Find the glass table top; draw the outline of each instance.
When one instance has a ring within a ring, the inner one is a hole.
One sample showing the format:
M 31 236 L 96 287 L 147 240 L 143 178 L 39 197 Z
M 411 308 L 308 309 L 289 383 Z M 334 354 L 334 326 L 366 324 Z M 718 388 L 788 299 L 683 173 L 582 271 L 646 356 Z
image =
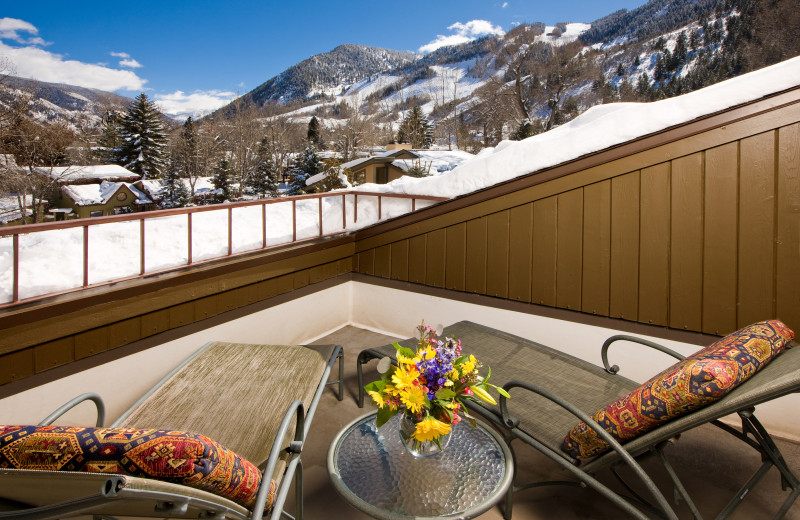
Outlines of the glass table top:
M 508 447 L 499 435 L 481 422 L 473 429 L 468 422 L 462 421 L 454 427 L 451 440 L 443 452 L 428 458 L 417 458 L 407 452 L 401 441 L 399 431 L 399 413 L 379 429 L 375 425 L 375 412 L 350 422 L 335 438 L 328 453 L 328 469 L 335 488 L 352 505 L 373 517 L 387 519 L 424 518 L 471 518 L 486 511 L 499 501 L 510 485 L 513 474 L 511 455 Z

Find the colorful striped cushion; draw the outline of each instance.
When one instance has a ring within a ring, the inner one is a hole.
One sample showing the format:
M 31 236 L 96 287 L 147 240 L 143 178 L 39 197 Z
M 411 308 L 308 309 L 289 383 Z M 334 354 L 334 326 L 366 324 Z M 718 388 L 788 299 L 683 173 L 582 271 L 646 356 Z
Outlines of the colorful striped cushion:
M 749 378 L 785 349 L 795 334 L 780 321 L 774 320 L 753 324 L 725 337 L 679 362 L 655 376 L 629 394 L 617 400 L 595 413 L 592 418 L 615 439 L 623 443 L 649 431 L 672 419 L 707 405 L 721 398 L 734 388 Z M 593 457 L 608 450 L 610 446 L 598 436 L 596 432 L 581 421 L 569 431 L 562 444 L 562 450 L 571 456 L 580 459 Z
M 0 426 L 0 468 L 109 473 L 156 479 L 181 484 L 220 495 L 248 508 L 254 505 L 262 476 L 255 466 L 232 451 L 202 435 L 180 431 L 145 429 L 79 427 L 65 426 Z M 271 508 L 274 497 L 274 481 L 267 502 L 267 509 Z

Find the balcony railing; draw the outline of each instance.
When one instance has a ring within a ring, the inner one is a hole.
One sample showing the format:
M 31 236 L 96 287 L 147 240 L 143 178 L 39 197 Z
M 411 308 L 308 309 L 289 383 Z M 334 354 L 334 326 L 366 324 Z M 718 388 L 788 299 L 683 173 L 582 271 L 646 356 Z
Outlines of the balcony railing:
M 0 308 L 49 296 L 172 270 L 190 265 L 259 250 L 348 232 L 446 199 L 442 197 L 351 191 L 345 191 L 157 211 L 0 228 Z

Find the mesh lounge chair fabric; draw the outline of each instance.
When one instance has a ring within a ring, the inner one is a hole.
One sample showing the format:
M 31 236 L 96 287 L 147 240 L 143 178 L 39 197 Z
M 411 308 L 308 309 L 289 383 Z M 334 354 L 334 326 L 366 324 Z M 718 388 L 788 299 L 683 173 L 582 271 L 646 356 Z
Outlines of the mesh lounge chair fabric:
M 687 430 L 710 422 L 737 436 L 762 453 L 765 464 L 756 474 L 774 465 L 781 471 L 782 483 L 793 489 L 774 518 L 781 518 L 800 493 L 800 483 L 788 468 L 766 432 L 750 413 L 752 407 L 790 393 L 800 391 L 800 346 L 786 351 L 754 376 L 716 403 L 671 421 L 660 427 L 628 442 L 618 451 L 611 451 L 587 461 L 574 460 L 560 449 L 566 432 L 577 422 L 576 416 L 561 405 L 533 390 L 511 389 L 511 400 L 501 399 L 498 406 L 469 402 L 470 408 L 509 432 L 510 437 L 520 439 L 532 445 L 634 516 L 646 518 L 642 510 L 660 509 L 662 516 L 677 518 L 653 483 L 651 489 L 658 505 L 631 505 L 629 498 L 618 495 L 594 478 L 598 471 L 624 462 L 645 452 L 660 450 L 661 443 Z M 587 416 L 639 386 L 636 382 L 608 372 L 600 367 L 526 339 L 470 322 L 460 322 L 444 328 L 443 335 L 461 339 L 466 351 L 472 353 L 492 370 L 491 382 L 499 386 L 530 386 L 528 382 L 559 400 L 570 404 Z M 391 344 L 381 347 L 362 351 L 358 358 L 359 385 L 363 387 L 362 365 L 371 359 L 385 357 L 395 358 L 395 349 Z M 755 442 L 716 420 L 740 412 L 746 435 L 754 432 L 760 439 Z M 723 511 L 719 518 L 725 518 L 754 485 L 755 481 L 747 484 Z M 417 340 L 412 338 L 399 343 L 413 349 Z M 506 504 L 506 517 L 510 519 L 511 501 L 509 497 Z M 504 419 L 501 406 L 507 405 L 506 419 L 512 419 L 510 424 Z M 642 469 L 640 476 L 647 483 L 648 477 Z M 359 404 L 363 405 L 363 394 L 359 394 Z M 691 499 L 686 493 L 682 493 L 688 503 Z
M 341 376 L 341 346 L 312 347 L 257 345 L 217 342 L 208 344 L 170 373 L 117 420 L 112 426 L 133 428 L 149 423 L 154 425 L 144 427 L 171 430 L 190 430 L 215 440 L 272 474 L 276 486 L 271 488 L 269 477 L 264 480 L 262 501 L 270 489 L 278 489 L 273 518 L 279 516 L 310 423 L 334 361 L 339 359 Z M 0 518 L 57 518 L 81 511 L 102 514 L 190 518 L 218 517 L 241 518 L 260 517 L 261 506 L 249 511 L 227 499 L 180 485 L 141 478 L 108 474 L 93 476 L 24 470 L 1 470 L 0 487 Z M 75 496 L 59 504 L 29 497 L 24 492 L 14 495 L 11 491 L 31 488 L 24 482 L 38 482 L 33 488 L 54 489 L 57 494 L 87 484 L 93 496 Z M 16 501 L 17 510 L 9 512 L 8 500 Z M 31 511 L 24 506 L 40 506 L 41 510 Z M 80 509 L 81 503 L 91 503 L 91 507 Z

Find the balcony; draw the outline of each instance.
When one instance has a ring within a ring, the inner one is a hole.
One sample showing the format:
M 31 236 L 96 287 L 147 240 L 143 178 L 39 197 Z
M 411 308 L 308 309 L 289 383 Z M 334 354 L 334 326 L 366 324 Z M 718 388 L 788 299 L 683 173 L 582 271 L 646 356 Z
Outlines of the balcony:
M 356 517 L 356 512 L 339 502 L 328 482 L 323 457 L 332 436 L 360 411 L 353 402 L 355 354 L 365 346 L 407 336 L 420 319 L 441 324 L 470 320 L 528 338 L 597 364 L 601 341 L 618 331 L 650 338 L 686 354 L 743 325 L 777 316 L 795 331 L 800 330 L 800 261 L 800 216 L 796 202 L 800 196 L 800 90 L 796 88 L 725 111 L 361 229 L 182 265 L 176 270 L 140 273 L 137 277 L 98 284 L 79 284 L 79 290 L 11 302 L 0 311 L 0 416 L 5 423 L 36 423 L 68 397 L 95 390 L 108 400 L 109 416 L 118 415 L 176 364 L 209 340 L 272 343 L 342 342 L 346 350 L 346 400 L 339 404 L 327 393 L 315 421 L 305 461 L 308 517 Z M 718 511 L 743 471 L 759 461 L 741 458 L 735 445 L 702 427 L 679 440 L 692 456 L 677 463 L 702 498 L 704 515 Z M 547 488 L 518 494 L 514 518 L 618 518 L 620 513 L 593 493 Z M 759 408 L 759 419 L 777 436 L 793 470 L 800 464 L 800 398 L 791 394 Z M 779 484 L 775 475 L 741 506 L 740 518 L 761 518 L 777 504 Z M 651 357 L 631 352 L 623 375 L 642 381 L 657 371 Z M 557 476 L 538 453 L 520 450 L 520 471 Z M 89 411 L 78 407 L 65 421 L 87 423 Z M 497 508 L 483 517 L 500 518 Z

